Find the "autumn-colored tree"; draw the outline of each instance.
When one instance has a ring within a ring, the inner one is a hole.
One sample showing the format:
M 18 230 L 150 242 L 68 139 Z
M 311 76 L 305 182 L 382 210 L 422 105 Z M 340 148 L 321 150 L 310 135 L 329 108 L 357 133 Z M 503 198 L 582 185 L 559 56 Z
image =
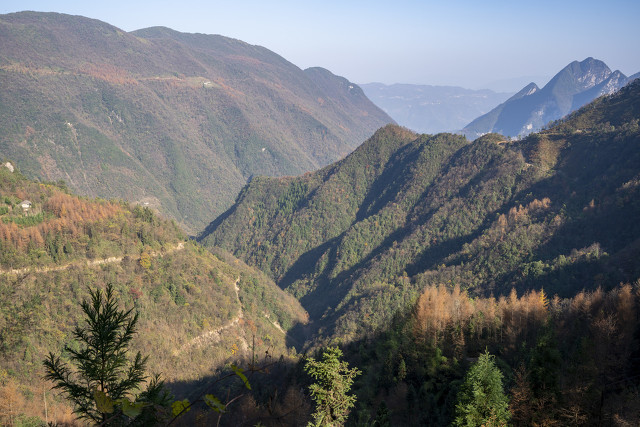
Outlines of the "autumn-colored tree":
M 522 362 L 514 372 L 514 380 L 515 384 L 511 390 L 511 396 L 509 404 L 509 410 L 512 415 L 512 422 L 517 426 L 526 426 L 530 423 L 533 409 L 532 404 L 532 400 L 533 396 L 531 390 L 529 379 L 529 373 L 525 365 Z
M 20 409 L 24 403 L 24 397 L 18 389 L 16 382 L 12 379 L 4 381 L 4 384 L 0 384 L 0 424 L 5 425 L 14 425 L 15 417 L 20 414 Z

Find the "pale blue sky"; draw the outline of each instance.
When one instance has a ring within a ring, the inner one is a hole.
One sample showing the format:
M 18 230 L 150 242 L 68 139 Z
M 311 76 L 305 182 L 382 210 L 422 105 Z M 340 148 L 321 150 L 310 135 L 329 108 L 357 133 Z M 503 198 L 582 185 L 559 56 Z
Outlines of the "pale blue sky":
M 316 1 L 238 0 L 230 2 L 196 0 L 166 1 L 111 0 L 107 2 L 50 0 L 0 0 L 0 14 L 24 10 L 52 11 L 86 16 L 102 20 L 127 31 L 161 25 L 180 31 L 224 35 L 269 48 L 300 67 L 322 66 L 357 83 L 378 82 L 389 83 L 446 84 L 478 88 L 492 81 L 523 76 L 551 76 L 571 61 L 592 56 L 629 75 L 640 71 L 640 0 L 580 1 L 460 0 L 438 1 L 399 0 L 389 1 L 332 0 Z

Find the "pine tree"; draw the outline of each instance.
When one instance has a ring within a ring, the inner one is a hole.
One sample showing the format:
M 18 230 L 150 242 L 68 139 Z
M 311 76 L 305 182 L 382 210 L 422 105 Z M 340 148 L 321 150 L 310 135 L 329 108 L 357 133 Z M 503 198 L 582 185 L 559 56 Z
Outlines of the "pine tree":
M 113 422 L 119 424 L 128 419 L 153 419 L 153 413 L 158 406 L 168 406 L 169 396 L 163 389 L 164 385 L 157 376 L 148 383 L 147 389 L 137 397 L 132 395 L 147 378 L 145 372 L 147 359 L 138 352 L 132 361 L 127 360 L 128 347 L 137 329 L 138 314 L 132 314 L 132 309 L 125 311 L 118 309 L 112 286 L 107 285 L 104 295 L 99 289 L 95 291 L 90 290 L 91 302 L 84 300 L 81 305 L 86 317 L 86 327 L 77 326 L 73 333 L 80 346 L 78 351 L 66 345 L 65 350 L 70 356 L 70 361 L 76 368 L 71 368 L 57 356 L 52 353 L 43 361 L 46 371 L 45 378 L 54 382 L 53 388 L 61 390 L 74 405 L 74 413 L 81 419 L 103 425 Z
M 342 426 L 346 421 L 351 408 L 355 405 L 356 396 L 348 395 L 355 377 L 361 373 L 357 368 L 349 368 L 347 362 L 341 361 L 342 351 L 336 347 L 329 347 L 323 352 L 321 361 L 317 361 L 313 358 L 308 358 L 305 365 L 305 371 L 317 381 L 309 387 L 313 399 L 316 403 L 316 410 L 313 415 L 314 421 L 310 426 Z
M 525 365 L 521 363 L 514 373 L 514 380 L 515 384 L 511 390 L 511 400 L 509 407 L 512 417 L 513 424 L 517 426 L 523 425 L 528 425 L 531 420 L 533 410 L 532 405 L 533 396 L 531 391 L 531 387 L 528 379 L 529 373 Z
M 506 426 L 510 418 L 508 407 L 508 399 L 503 391 L 502 374 L 495 364 L 494 357 L 487 352 L 481 354 L 477 362 L 468 371 L 458 396 L 458 402 L 456 406 L 456 417 L 453 424 L 457 426 L 473 427 L 480 426 Z

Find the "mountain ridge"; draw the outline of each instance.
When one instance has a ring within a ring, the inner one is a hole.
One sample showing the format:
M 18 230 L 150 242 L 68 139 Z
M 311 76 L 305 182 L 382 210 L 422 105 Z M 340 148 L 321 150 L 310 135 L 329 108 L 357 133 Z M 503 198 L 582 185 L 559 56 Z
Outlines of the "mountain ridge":
M 0 96 L 0 154 L 17 162 L 28 176 L 67 181 L 72 189 L 90 196 L 115 197 L 147 204 L 176 219 L 193 234 L 230 205 L 236 193 L 251 175 L 290 175 L 312 170 L 343 157 L 376 129 L 393 120 L 367 100 L 355 86 L 327 71 L 318 85 L 310 75 L 268 49 L 221 36 L 180 33 L 160 26 L 128 33 L 106 23 L 82 17 L 51 13 L 26 12 L 0 16 L 1 51 L 0 56 L 0 82 L 5 89 Z
M 461 132 L 472 139 L 485 133 L 496 132 L 512 137 L 523 136 L 540 129 L 550 121 L 557 120 L 600 96 L 612 93 L 631 81 L 618 70 L 612 72 L 604 62 L 589 57 L 580 62 L 573 61 L 561 70 L 542 88 L 525 95 L 531 84 L 522 89 L 518 94 L 523 96 L 513 97 L 486 114 L 477 118 L 464 127 Z
M 318 342 L 349 342 L 389 323 L 395 309 L 402 309 L 424 286 L 453 282 L 477 295 L 507 295 L 512 286 L 521 292 L 544 287 L 546 293 L 569 297 L 579 290 L 637 280 L 640 273 L 629 261 L 636 251 L 640 230 L 633 220 L 640 212 L 635 199 L 640 151 L 638 133 L 640 83 L 634 83 L 611 96 L 602 97 L 546 130 L 514 143 L 499 134 L 488 134 L 470 143 L 463 137 L 449 134 L 417 135 L 393 125 L 383 128 L 342 161 L 314 173 L 283 179 L 257 178 L 244 188 L 234 206 L 199 237 L 204 245 L 219 245 L 269 275 L 277 284 L 298 298 L 310 315 L 311 322 L 307 329 Z

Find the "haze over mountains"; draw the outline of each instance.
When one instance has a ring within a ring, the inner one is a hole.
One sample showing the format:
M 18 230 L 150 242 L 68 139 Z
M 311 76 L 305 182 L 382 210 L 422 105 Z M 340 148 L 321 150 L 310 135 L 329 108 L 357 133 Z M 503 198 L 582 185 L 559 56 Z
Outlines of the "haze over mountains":
M 229 206 L 246 180 L 253 175 L 291 175 L 313 170 L 347 154 L 375 130 L 393 120 L 368 100 L 358 86 L 323 69 L 302 70 L 267 49 L 220 36 L 181 33 L 158 27 L 127 33 L 106 23 L 82 17 L 51 13 L 22 12 L 0 16 L 0 128 L 0 154 L 15 161 L 27 176 L 50 180 L 64 179 L 70 187 L 82 194 L 105 197 L 118 197 L 147 204 L 174 218 L 193 233 Z
M 490 110 L 508 98 L 512 94 L 504 93 L 497 93 L 490 90 L 473 90 L 450 86 L 439 86 L 400 84 L 386 85 L 379 83 L 369 83 L 360 85 L 369 99 L 381 108 L 401 125 L 420 133 L 454 132 L 460 129 L 474 119 Z
M 323 346 L 339 346 L 350 366 L 363 370 L 352 387 L 358 403 L 350 418 L 359 425 L 453 425 L 472 365 L 484 351 L 495 359 L 499 393 L 510 396 L 501 425 L 636 425 L 640 417 L 640 156 L 640 84 L 594 59 L 571 63 L 541 89 L 532 83 L 474 123 L 489 129 L 531 131 L 553 119 L 546 129 L 517 139 L 491 132 L 471 141 L 459 133 L 420 134 L 397 124 L 369 100 L 359 86 L 320 67 L 301 70 L 269 50 L 220 36 L 181 33 L 160 26 L 127 33 L 100 21 L 60 14 L 26 12 L 0 16 L 0 424 L 41 425 L 48 420 L 73 423 L 69 405 L 42 377 L 42 359 L 50 351 L 70 360 L 62 346 L 79 347 L 71 329 L 84 322 L 79 304 L 91 290 L 112 284 L 120 305 L 140 313 L 139 330 L 129 348 L 149 355 L 149 373 L 160 370 L 176 394 L 175 406 L 144 405 L 170 424 L 197 425 L 220 425 L 306 425 L 311 418 L 313 376 L 304 372 L 304 358 Z M 416 109 L 432 117 L 424 126 L 451 126 L 475 108 L 487 109 L 507 94 L 427 86 L 370 86 L 413 121 Z M 122 400 L 102 400 L 89 384 L 87 404 L 106 414 L 104 425 L 137 423 Z M 222 393 L 210 389 L 225 377 L 240 380 Z M 85 195 L 115 196 L 132 202 L 77 196 L 69 187 Z M 252 371 L 263 355 L 269 369 Z M 186 406 L 193 410 L 183 418 L 174 411 Z M 199 231 L 198 243 L 186 238 Z
M 531 83 L 507 100 L 489 112 L 477 118 L 464 127 L 462 131 L 468 138 L 473 139 L 484 134 L 494 132 L 512 137 L 526 135 L 539 130 L 550 121 L 557 120 L 600 96 L 613 93 L 629 82 L 636 78 L 638 74 L 628 77 L 616 70 L 612 72 L 604 62 L 592 58 L 588 58 L 580 62 L 574 61 L 561 70 L 541 89 L 535 83 Z

